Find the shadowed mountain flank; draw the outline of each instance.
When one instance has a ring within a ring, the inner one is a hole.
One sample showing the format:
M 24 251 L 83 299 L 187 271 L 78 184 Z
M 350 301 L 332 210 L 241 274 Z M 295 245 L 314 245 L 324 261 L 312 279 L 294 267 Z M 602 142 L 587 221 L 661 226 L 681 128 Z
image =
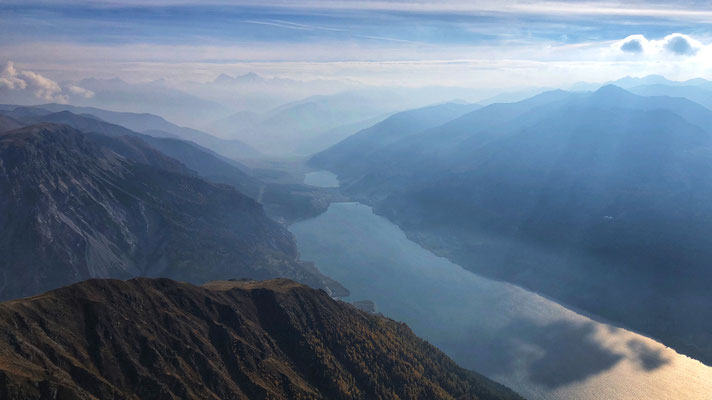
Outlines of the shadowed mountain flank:
M 7 106 L 8 110 L 0 110 L 0 132 L 34 124 L 45 123 L 66 124 L 86 134 L 93 134 L 95 139 L 127 159 L 141 163 L 150 163 L 152 159 L 147 159 L 145 150 L 137 151 L 137 145 L 143 143 L 142 148 L 149 147 L 183 164 L 186 174 L 196 174 L 210 182 L 233 186 L 239 191 L 263 204 L 268 215 L 278 220 L 289 222 L 316 215 L 324 211 L 335 194 L 333 190 L 326 190 L 298 184 L 281 184 L 265 182 L 254 177 L 250 168 L 239 162 L 222 156 L 211 150 L 193 142 L 175 137 L 154 136 L 144 133 L 139 133 L 123 126 L 107 122 L 92 114 L 84 114 L 78 115 L 70 111 L 51 112 L 43 108 L 35 107 Z M 75 111 L 93 111 L 105 117 L 124 114 L 95 109 L 69 108 Z M 137 125 L 129 118 L 127 126 L 133 127 Z M 117 121 L 124 122 L 125 118 Z
M 591 93 L 548 92 L 517 103 L 490 105 L 434 127 L 418 128 L 416 117 L 423 119 L 434 111 L 425 109 L 407 119 L 413 122 L 368 129 L 311 158 L 311 164 L 337 173 L 343 191 L 399 225 L 412 238 L 429 249 L 476 273 L 512 282 L 648 334 L 681 351 L 708 364 L 712 363 L 712 320 L 699 317 L 709 311 L 712 255 L 712 209 L 709 199 L 712 192 L 712 111 L 684 98 L 638 96 L 611 84 Z
M 162 276 L 199 283 L 211 280 L 247 277 L 257 279 L 288 277 L 318 288 L 332 289 L 343 294 L 343 288 L 318 272 L 312 264 L 298 261 L 298 252 L 292 236 L 286 229 L 266 216 L 260 204 L 229 186 L 210 183 L 195 176 L 180 163 L 132 138 L 113 138 L 82 133 L 63 125 L 43 124 L 0 134 L 0 255 L 0 298 L 5 299 L 30 295 L 89 278 L 128 278 L 136 276 Z M 116 152 L 133 155 L 146 163 L 127 159 Z

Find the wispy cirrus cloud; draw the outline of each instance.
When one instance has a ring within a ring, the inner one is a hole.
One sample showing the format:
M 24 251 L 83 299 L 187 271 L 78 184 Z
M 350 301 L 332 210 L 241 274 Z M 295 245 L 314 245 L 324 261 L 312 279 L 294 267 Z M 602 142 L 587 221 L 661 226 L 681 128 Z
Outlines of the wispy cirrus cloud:
M 167 78 L 174 80 L 209 80 L 221 73 L 236 74 L 254 71 L 269 76 L 355 80 L 375 84 L 395 83 L 413 85 L 449 84 L 466 86 L 539 84 L 556 85 L 583 79 L 613 80 L 625 75 L 664 74 L 679 78 L 712 75 L 709 45 L 712 41 L 712 5 L 697 1 L 678 2 L 673 5 L 657 1 L 590 1 L 446 0 L 438 2 L 418 0 L 259 0 L 228 1 L 216 0 L 128 0 L 124 1 L 44 0 L 6 0 L 0 3 L 0 63 L 11 59 L 56 81 L 92 76 L 119 77 L 131 81 Z
M 672 3 L 656 1 L 542 1 L 516 0 L 444 0 L 436 2 L 423 0 L 206 0 L 125 0 L 121 1 L 111 0 L 4 0 L 8 4 L 40 5 L 44 6 L 59 5 L 69 5 L 111 8 L 132 7 L 153 7 L 221 6 L 264 7 L 284 9 L 383 11 L 434 13 L 498 13 L 519 14 L 578 15 L 636 16 L 645 17 L 709 19 L 712 15 L 712 7 L 704 2 L 696 1 L 679 1 Z
M 348 30 L 346 29 L 335 28 L 320 26 L 296 23 L 288 21 L 275 19 L 267 21 L 277 26 L 294 29 L 319 30 L 337 32 L 348 32 Z M 261 21 L 249 21 L 255 23 Z
M 427 43 L 410 40 L 394 38 L 390 37 L 378 36 L 359 34 L 347 29 L 332 28 L 326 27 L 303 24 L 280 20 L 271 20 L 263 21 L 247 20 L 246 23 L 271 26 L 288 29 L 307 31 L 326 31 L 337 32 L 346 34 L 345 38 L 349 37 L 369 39 L 421 45 L 428 45 Z

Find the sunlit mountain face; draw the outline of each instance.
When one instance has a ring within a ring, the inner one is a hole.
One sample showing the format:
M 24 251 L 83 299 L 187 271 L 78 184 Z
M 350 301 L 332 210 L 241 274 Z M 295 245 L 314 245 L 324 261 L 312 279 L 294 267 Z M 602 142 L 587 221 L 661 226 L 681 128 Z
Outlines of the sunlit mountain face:
M 712 106 L 712 5 L 701 1 L 583 1 L 252 0 L 7 0 L 0 2 L 0 356 L 0 398 L 5 399 L 294 399 L 712 399 Z

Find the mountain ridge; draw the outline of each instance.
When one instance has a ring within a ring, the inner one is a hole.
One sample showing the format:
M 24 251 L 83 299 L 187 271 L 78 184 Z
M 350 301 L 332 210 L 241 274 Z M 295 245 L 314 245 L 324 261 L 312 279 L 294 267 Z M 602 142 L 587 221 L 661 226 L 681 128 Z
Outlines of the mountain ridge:
M 705 200 L 712 191 L 710 110 L 683 98 L 636 96 L 612 85 L 592 93 L 577 93 L 540 104 L 534 101 L 488 106 L 355 159 L 347 157 L 325 167 L 338 175 L 343 190 L 351 197 L 374 206 L 374 210 L 400 226 L 414 241 L 476 273 L 512 282 L 610 320 L 623 323 L 707 364 L 712 363 L 712 325 L 699 319 L 708 298 L 704 287 L 712 284 L 712 276 L 705 269 L 712 226 L 706 222 L 712 211 Z
M 7 350 L 0 357 L 0 392 L 5 398 L 40 399 L 48 398 L 117 399 L 159 398 L 164 399 L 328 399 L 521 399 L 515 393 L 480 375 L 460 368 L 445 355 L 413 334 L 406 325 L 359 311 L 351 305 L 333 300 L 325 293 L 282 279 L 264 282 L 215 282 L 199 287 L 166 279 L 141 279 L 126 281 L 90 280 L 30 298 L 0 303 L 0 341 Z
M 219 138 L 205 132 L 196 129 L 179 126 L 168 121 L 161 116 L 149 113 L 119 112 L 92 107 L 81 107 L 62 104 L 51 103 L 36 106 L 36 108 L 55 112 L 69 111 L 75 114 L 89 114 L 100 118 L 106 122 L 121 126 L 136 132 L 156 137 L 173 137 L 194 142 L 217 152 L 226 157 L 237 160 L 258 156 L 260 154 L 255 149 L 245 143 L 238 140 L 228 140 Z
M 97 117 L 92 118 L 87 115 L 78 115 L 68 111 L 53 113 L 43 109 L 27 107 L 10 107 L 5 111 L 0 111 L 0 115 L 15 115 L 24 125 L 43 122 L 50 122 L 66 124 L 84 132 L 107 136 L 111 138 L 131 137 L 133 142 L 139 140 L 168 156 L 175 158 L 194 172 L 183 171 L 189 175 L 197 173 L 200 177 L 214 183 L 227 184 L 233 186 L 241 192 L 263 203 L 271 217 L 289 222 L 317 214 L 326 208 L 328 199 L 334 197 L 333 193 L 328 193 L 321 189 L 310 189 L 303 185 L 286 185 L 264 182 L 253 177 L 251 168 L 233 160 L 224 157 L 195 143 L 178 138 L 166 137 L 156 137 L 133 131 L 120 125 L 109 123 Z M 115 140 L 107 139 L 104 144 L 110 146 L 127 158 L 137 157 L 134 161 L 144 162 L 148 161 L 140 151 L 136 152 L 129 146 L 122 145 L 117 147 L 124 139 Z
M 0 190 L 3 200 L 0 204 L 0 222 L 4 228 L 0 238 L 2 283 L 0 297 L 6 299 L 30 294 L 91 277 L 165 276 L 196 282 L 229 277 L 269 278 L 285 276 L 342 294 L 347 292 L 339 284 L 320 274 L 312 264 L 300 261 L 293 237 L 286 229 L 266 216 L 260 204 L 230 186 L 209 183 L 194 175 L 186 174 L 184 165 L 139 143 L 115 143 L 114 148 L 132 145 L 156 162 L 151 165 L 129 160 L 107 147 L 106 141 L 121 140 L 84 134 L 65 125 L 42 124 L 3 133 L 0 137 Z

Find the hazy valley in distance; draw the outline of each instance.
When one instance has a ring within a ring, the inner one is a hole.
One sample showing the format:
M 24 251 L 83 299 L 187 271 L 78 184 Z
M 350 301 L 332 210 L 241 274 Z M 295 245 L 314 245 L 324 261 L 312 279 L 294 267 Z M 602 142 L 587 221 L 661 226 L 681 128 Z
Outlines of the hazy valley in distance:
M 367 0 L 327 1 L 64 0 L 8 0 L 0 3 L 0 361 L 0 400 L 207 399 L 710 400 L 712 396 L 712 77 L 711 6 L 697 1 L 584 2 Z

